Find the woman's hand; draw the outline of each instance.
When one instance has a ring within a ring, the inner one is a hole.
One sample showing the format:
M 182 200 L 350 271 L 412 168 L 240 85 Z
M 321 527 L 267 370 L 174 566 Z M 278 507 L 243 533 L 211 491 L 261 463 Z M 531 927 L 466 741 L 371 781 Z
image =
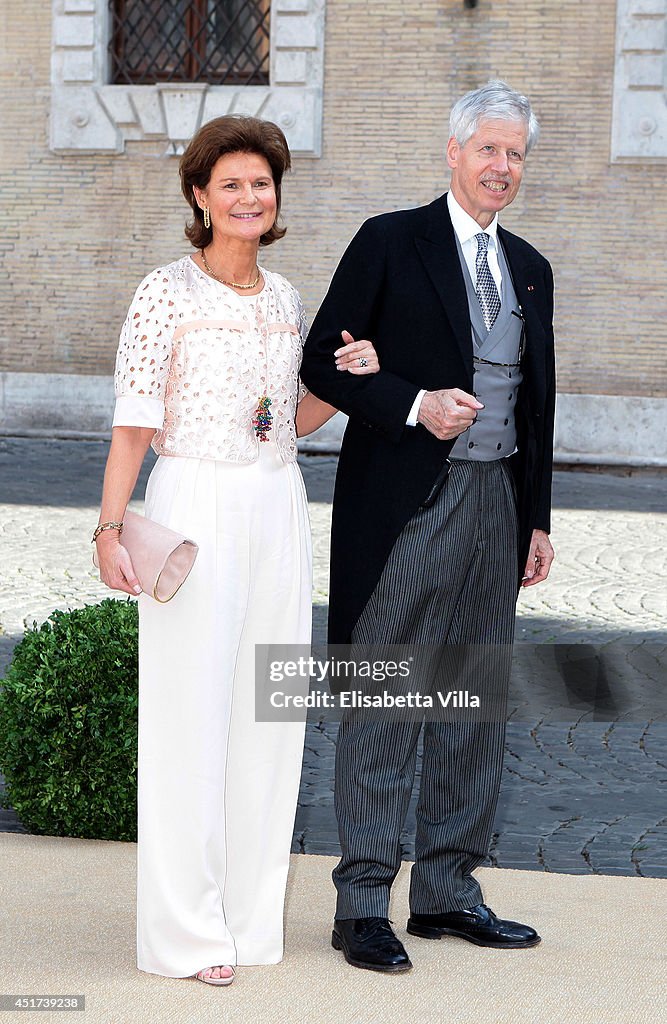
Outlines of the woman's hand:
M 355 341 L 351 334 L 343 329 L 342 336 L 345 346 L 335 351 L 336 365 L 338 370 L 350 372 L 355 375 L 375 374 L 380 369 L 378 357 L 372 342 L 368 340 Z
M 135 485 L 145 454 L 155 433 L 155 428 L 128 426 L 115 426 L 112 430 L 112 440 L 105 470 L 102 503 L 99 519 L 101 523 L 120 523 Z M 96 541 L 101 580 L 109 587 L 133 595 L 141 593 L 141 588 L 127 551 L 119 542 L 118 531 L 109 529 L 100 533 Z
M 107 536 L 113 531 L 106 531 L 97 538 L 97 554 L 101 579 L 110 589 L 119 590 L 133 596 L 135 596 L 143 591 L 136 576 L 128 551 L 120 544 L 118 536 L 114 531 L 112 536 Z
M 350 333 L 344 329 L 342 336 L 345 345 L 335 352 L 337 369 L 357 375 L 373 374 L 379 371 L 379 360 L 372 342 L 365 340 L 355 341 Z M 302 437 L 316 430 L 331 418 L 337 412 L 336 408 L 308 393 L 298 405 L 296 416 L 296 429 L 298 437 Z

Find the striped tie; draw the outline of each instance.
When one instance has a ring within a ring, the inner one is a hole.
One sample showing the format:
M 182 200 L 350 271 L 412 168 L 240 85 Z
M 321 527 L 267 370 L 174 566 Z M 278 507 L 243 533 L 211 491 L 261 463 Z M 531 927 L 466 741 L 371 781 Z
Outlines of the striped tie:
M 500 311 L 501 303 L 497 288 L 489 267 L 487 257 L 489 238 L 487 232 L 481 232 L 475 236 L 478 246 L 476 258 L 476 273 L 477 277 L 476 290 L 487 332 L 491 330 Z

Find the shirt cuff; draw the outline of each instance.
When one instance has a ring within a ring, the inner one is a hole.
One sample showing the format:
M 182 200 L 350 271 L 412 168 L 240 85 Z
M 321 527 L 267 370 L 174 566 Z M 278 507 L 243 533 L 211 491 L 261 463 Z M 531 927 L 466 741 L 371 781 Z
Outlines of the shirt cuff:
M 148 427 L 159 429 L 163 426 L 164 418 L 164 402 L 160 399 L 131 395 L 117 396 L 116 401 L 112 426 L 125 426 Z
M 413 427 L 417 425 L 418 419 L 418 415 L 422 399 L 426 393 L 425 389 L 419 390 L 419 392 L 410 410 L 410 412 L 406 421 L 406 425 Z

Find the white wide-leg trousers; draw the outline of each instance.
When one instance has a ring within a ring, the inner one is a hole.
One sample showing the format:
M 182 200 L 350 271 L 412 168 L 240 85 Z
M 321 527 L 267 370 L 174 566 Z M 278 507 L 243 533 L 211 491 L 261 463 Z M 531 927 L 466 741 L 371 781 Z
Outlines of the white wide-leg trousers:
M 196 540 L 200 549 L 193 571 L 172 601 L 162 606 L 146 595 L 140 597 L 137 947 L 139 970 L 182 978 L 215 964 L 271 964 L 281 961 L 283 950 L 283 905 L 301 766 L 304 728 L 302 723 L 257 723 L 254 718 L 255 644 L 311 642 L 311 549 L 305 489 L 297 463 L 283 464 L 273 443 L 260 444 L 260 459 L 250 466 L 186 458 L 160 458 L 151 474 L 146 495 L 146 515 Z

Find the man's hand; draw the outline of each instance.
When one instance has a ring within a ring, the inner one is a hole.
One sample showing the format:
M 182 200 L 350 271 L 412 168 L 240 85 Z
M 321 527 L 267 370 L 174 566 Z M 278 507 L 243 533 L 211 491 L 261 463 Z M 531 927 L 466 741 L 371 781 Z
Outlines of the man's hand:
M 554 551 L 547 533 L 541 530 L 533 530 L 529 552 L 521 587 L 528 587 L 541 582 L 547 578 L 554 558 Z
M 484 407 L 476 398 L 457 388 L 424 393 L 416 419 L 440 440 L 448 440 L 456 437 L 470 427 L 476 418 L 477 412 Z

